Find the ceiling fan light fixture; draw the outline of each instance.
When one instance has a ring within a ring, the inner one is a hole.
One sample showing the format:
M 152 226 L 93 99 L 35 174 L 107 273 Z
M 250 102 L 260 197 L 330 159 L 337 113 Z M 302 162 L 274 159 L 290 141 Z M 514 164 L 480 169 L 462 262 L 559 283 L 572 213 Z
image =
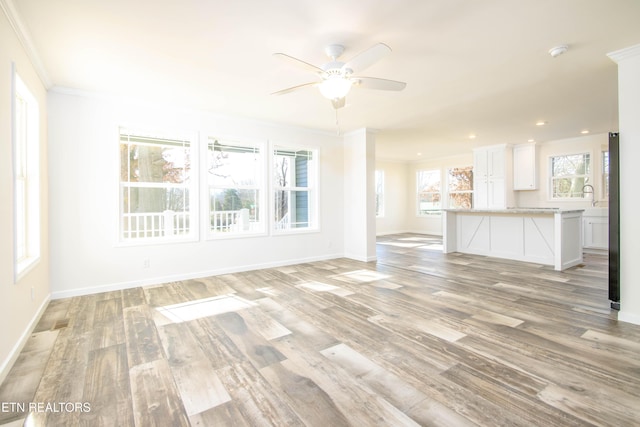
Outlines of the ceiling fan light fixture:
M 331 76 L 323 81 L 318 87 L 322 95 L 329 100 L 340 99 L 345 97 L 351 89 L 352 83 L 351 79 L 345 78 L 341 76 Z

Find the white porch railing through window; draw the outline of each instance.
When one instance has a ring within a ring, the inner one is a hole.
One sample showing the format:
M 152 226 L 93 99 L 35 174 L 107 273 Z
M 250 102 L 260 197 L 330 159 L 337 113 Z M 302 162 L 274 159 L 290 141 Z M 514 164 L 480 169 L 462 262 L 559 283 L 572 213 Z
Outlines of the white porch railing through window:
M 164 237 L 183 235 L 189 233 L 190 223 L 189 212 L 177 212 L 168 210 L 163 212 L 141 213 L 127 213 L 123 215 L 123 239 L 149 238 Z

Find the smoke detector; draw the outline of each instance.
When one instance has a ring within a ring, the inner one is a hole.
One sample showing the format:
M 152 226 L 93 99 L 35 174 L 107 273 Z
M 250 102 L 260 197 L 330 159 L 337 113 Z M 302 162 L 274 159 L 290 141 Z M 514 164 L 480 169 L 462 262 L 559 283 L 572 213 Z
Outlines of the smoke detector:
M 564 53 L 568 50 L 568 45 L 564 44 L 552 48 L 549 50 L 549 54 L 554 58 Z

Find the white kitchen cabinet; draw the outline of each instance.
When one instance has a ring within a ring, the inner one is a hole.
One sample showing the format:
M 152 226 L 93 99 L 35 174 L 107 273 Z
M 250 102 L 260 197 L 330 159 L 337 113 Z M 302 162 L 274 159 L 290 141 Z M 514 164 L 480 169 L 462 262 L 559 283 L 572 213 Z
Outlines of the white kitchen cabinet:
M 489 209 L 504 208 L 513 206 L 513 188 L 510 177 L 512 172 L 512 147 L 506 144 L 479 148 L 474 150 L 474 209 Z
M 587 249 L 591 249 L 608 250 L 609 225 L 608 210 L 605 208 L 593 208 L 589 209 L 585 209 L 583 216 L 583 221 L 584 241 L 583 246 Z
M 531 143 L 527 144 L 520 144 L 513 147 L 513 190 L 535 190 L 538 188 L 537 181 L 537 168 L 536 145 L 535 143 Z

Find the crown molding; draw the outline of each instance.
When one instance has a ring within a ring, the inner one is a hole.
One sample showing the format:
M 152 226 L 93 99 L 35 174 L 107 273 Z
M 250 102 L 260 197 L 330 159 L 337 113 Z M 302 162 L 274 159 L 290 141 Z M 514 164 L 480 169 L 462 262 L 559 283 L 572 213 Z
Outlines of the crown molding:
M 640 57 L 640 44 L 635 45 L 615 51 L 607 54 L 610 59 L 619 64 L 622 61 L 632 58 L 636 57 Z
M 24 49 L 36 72 L 43 84 L 47 90 L 52 87 L 52 83 L 45 68 L 29 35 L 27 28 L 20 17 L 18 12 L 14 4 L 13 0 L 0 0 L 0 9 L 2 9 L 16 35 Z

